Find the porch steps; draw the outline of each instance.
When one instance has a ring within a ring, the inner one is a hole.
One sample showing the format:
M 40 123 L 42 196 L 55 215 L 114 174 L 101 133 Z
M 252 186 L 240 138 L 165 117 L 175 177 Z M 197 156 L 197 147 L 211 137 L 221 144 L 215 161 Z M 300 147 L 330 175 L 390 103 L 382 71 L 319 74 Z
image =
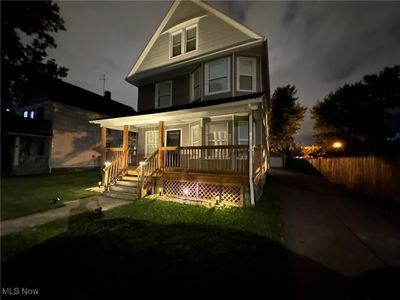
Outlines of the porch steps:
M 109 191 L 105 192 L 105 196 L 108 197 L 113 198 L 130 200 L 134 200 L 138 198 L 138 176 L 136 175 L 131 175 L 127 174 L 123 176 L 122 176 L 121 180 L 116 181 L 115 184 L 114 184 L 109 187 Z

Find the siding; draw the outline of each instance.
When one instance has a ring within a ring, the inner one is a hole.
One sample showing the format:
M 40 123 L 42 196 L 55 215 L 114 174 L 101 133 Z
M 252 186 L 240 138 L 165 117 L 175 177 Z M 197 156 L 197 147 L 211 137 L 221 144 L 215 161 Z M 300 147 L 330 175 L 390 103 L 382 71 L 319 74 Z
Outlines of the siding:
M 141 64 L 137 72 L 138 73 L 142 71 L 151 69 L 174 63 L 211 52 L 229 47 L 235 45 L 241 44 L 249 41 L 254 40 L 240 31 L 213 15 L 208 15 L 208 16 L 201 18 L 198 25 L 198 49 L 194 51 L 173 58 L 169 58 L 169 45 L 170 37 L 169 33 L 161 34 L 156 41 Z
M 99 127 L 95 124 L 90 124 L 89 121 L 98 118 L 106 117 L 101 114 L 92 112 L 63 104 L 54 102 L 53 105 L 53 141 L 51 157 L 51 168 L 58 168 L 85 167 L 94 167 L 99 166 L 100 158 L 100 140 L 101 136 Z

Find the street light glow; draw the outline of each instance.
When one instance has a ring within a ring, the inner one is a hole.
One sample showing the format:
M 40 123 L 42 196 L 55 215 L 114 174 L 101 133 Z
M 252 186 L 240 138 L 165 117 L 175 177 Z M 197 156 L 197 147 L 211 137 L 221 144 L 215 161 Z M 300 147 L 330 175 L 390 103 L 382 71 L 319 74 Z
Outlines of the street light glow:
M 342 143 L 339 141 L 335 142 L 334 142 L 332 146 L 334 147 L 332 148 L 338 149 L 343 147 L 343 143 Z

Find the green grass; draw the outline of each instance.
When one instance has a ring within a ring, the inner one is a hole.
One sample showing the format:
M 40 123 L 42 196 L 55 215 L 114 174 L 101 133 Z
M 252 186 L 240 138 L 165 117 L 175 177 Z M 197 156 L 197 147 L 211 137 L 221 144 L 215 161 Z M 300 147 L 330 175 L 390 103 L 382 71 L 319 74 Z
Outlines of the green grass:
M 206 226 L 225 229 L 237 230 L 267 237 L 273 240 L 279 240 L 282 234 L 283 226 L 280 213 L 278 192 L 272 179 L 266 186 L 264 196 L 255 208 L 225 208 L 219 209 L 206 207 L 153 200 L 138 200 L 130 204 L 115 208 L 105 212 L 103 218 L 98 222 L 118 219 L 119 220 L 133 220 L 139 222 L 149 222 L 162 225 L 183 224 Z M 18 233 L 9 235 L 1 238 L 2 246 L 1 259 L 4 261 L 15 255 L 58 235 L 71 232 L 71 220 L 59 220 L 47 224 L 36 226 Z M 87 234 L 98 229 L 93 229 L 93 223 L 91 219 L 87 222 L 85 220 L 79 222 L 79 227 L 74 226 L 73 231 L 83 232 Z
M 59 196 L 63 202 L 87 197 L 97 193 L 85 190 L 90 187 L 96 186 L 101 177 L 98 171 L 88 171 L 86 172 L 79 172 L 63 174 L 38 176 L 2 178 L 1 183 L 1 220 L 10 219 L 42 211 L 54 208 L 56 207 L 51 202 L 51 200 Z

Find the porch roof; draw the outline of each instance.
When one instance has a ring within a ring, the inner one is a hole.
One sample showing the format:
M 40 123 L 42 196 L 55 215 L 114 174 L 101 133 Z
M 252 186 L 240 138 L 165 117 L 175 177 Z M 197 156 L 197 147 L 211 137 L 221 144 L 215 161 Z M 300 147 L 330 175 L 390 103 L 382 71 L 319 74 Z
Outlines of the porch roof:
M 242 113 L 246 113 L 251 109 L 251 104 L 262 103 L 262 97 L 253 98 L 239 101 L 217 104 L 215 104 L 210 101 L 210 105 L 170 111 L 158 112 L 159 113 L 137 114 L 132 116 L 97 120 L 90 121 L 89 123 L 98 124 L 102 127 L 119 130 L 122 130 L 124 125 L 128 125 L 137 127 L 154 126 L 160 121 L 169 122 L 173 122 L 174 124 L 183 123 L 189 123 L 201 118 L 206 117 L 229 115 Z

